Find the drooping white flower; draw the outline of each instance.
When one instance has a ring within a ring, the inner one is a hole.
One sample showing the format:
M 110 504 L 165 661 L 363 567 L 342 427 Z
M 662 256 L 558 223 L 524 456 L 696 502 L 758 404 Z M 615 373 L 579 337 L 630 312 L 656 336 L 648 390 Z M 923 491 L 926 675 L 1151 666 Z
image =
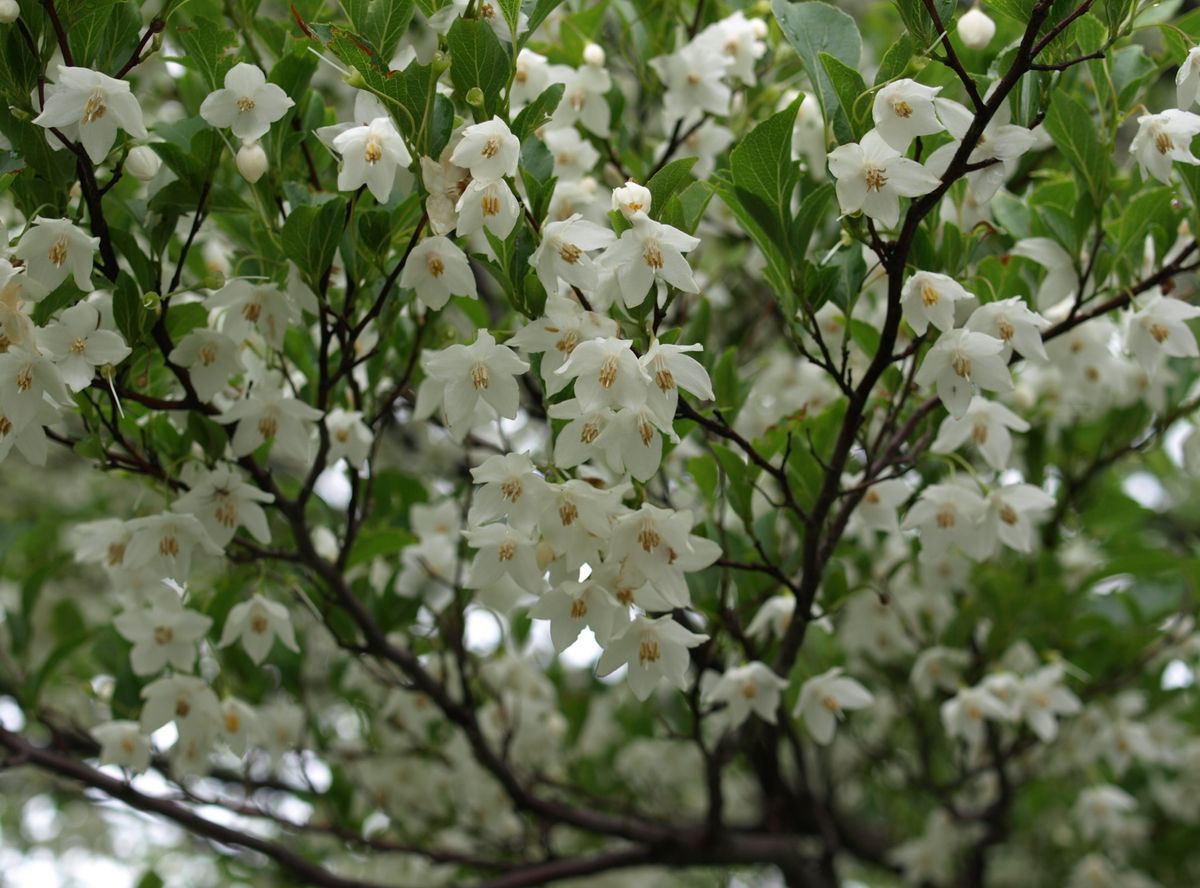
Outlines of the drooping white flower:
M 892 532 L 899 530 L 898 507 L 905 502 L 912 492 L 906 482 L 898 478 L 874 482 L 867 488 L 853 514 L 851 519 L 857 526 L 865 529 Z M 847 486 L 852 487 L 856 485 L 858 478 L 850 478 Z
M 918 655 L 910 672 L 910 681 L 916 694 L 922 699 L 928 699 L 932 697 L 935 690 L 953 691 L 958 687 L 961 671 L 967 667 L 970 657 L 967 651 L 939 646 L 935 646 L 924 650 Z
M 691 596 L 683 573 L 699 570 L 711 564 L 720 556 L 721 548 L 714 541 L 691 534 L 693 515 L 687 510 L 663 509 L 644 503 L 639 509 L 622 515 L 614 524 L 609 549 L 609 557 L 622 560 L 650 583 L 663 599 L 666 607 L 687 607 Z
M 1072 812 L 1079 825 L 1081 835 L 1087 841 L 1101 840 L 1111 841 L 1120 837 L 1125 831 L 1129 816 L 1137 809 L 1137 803 L 1133 796 L 1116 786 L 1109 784 L 1101 784 L 1081 790 Z
M 645 482 L 657 472 L 661 463 L 662 449 L 662 435 L 666 435 L 673 443 L 679 440 L 670 422 L 663 419 L 658 411 L 647 406 L 618 408 L 613 414 L 596 440 L 595 445 L 605 453 L 606 462 L 615 472 L 632 475 L 636 480 Z
M 1023 239 L 1014 244 L 1010 254 L 1027 258 L 1043 266 L 1048 271 L 1040 286 L 1036 300 L 1038 308 L 1044 310 L 1075 296 L 1079 286 L 1079 275 L 1073 259 L 1059 243 L 1051 238 L 1037 237 Z
M 746 630 L 748 636 L 755 639 L 764 640 L 771 636 L 782 638 L 790 625 L 794 615 L 796 602 L 795 596 L 790 594 L 772 596 L 761 606 L 751 621 Z
M 565 220 L 547 223 L 543 229 L 541 242 L 529 259 L 548 294 L 557 291 L 559 278 L 588 293 L 598 285 L 598 274 L 596 263 L 588 253 L 608 247 L 616 238 L 610 230 L 583 219 L 578 213 Z
M 457 205 L 471 181 L 471 176 L 468 170 L 452 163 L 449 158 L 457 142 L 452 138 L 437 160 L 425 156 L 421 157 L 421 178 L 428 195 L 425 206 L 431 230 L 437 235 L 447 235 L 455 231 L 458 221 Z
M 490 120 L 466 127 L 459 142 L 450 157 L 450 161 L 460 167 L 468 169 L 474 179 L 484 182 L 489 182 L 516 175 L 520 151 L 520 142 L 500 117 L 494 117 Z
M 985 13 L 976 4 L 959 18 L 956 30 L 959 37 L 966 47 L 977 50 L 986 48 L 994 36 L 996 29 L 995 22 Z
M 902 525 L 904 529 L 920 529 L 922 549 L 941 553 L 954 544 L 966 554 L 973 555 L 980 547 L 978 528 L 983 519 L 986 506 L 979 494 L 958 484 L 942 483 L 927 487 L 907 514 Z
M 1001 355 L 1006 361 L 1014 351 L 1026 358 L 1048 359 L 1041 337 L 1041 331 L 1050 325 L 1048 320 L 1030 309 L 1022 298 L 1015 296 L 981 306 L 973 311 L 964 326 L 968 330 L 987 334 L 1004 342 L 1007 346 Z
M 842 676 L 844 671 L 841 667 L 836 667 L 809 679 L 803 683 L 793 714 L 803 718 L 806 728 L 816 743 L 827 746 L 833 739 L 838 722 L 844 720 L 844 712 L 866 708 L 874 704 L 874 697 L 864 686 L 854 679 Z
M 265 443 L 272 444 L 274 456 L 298 463 L 306 462 L 309 456 L 312 424 L 323 416 L 321 411 L 290 395 L 279 379 L 267 379 L 256 384 L 247 396 L 235 402 L 213 419 L 220 424 L 238 424 L 230 445 L 234 454 L 239 457 L 248 455 Z
M 25 274 L 23 268 L 14 267 L 7 259 L 0 258 L 0 350 L 6 350 L 14 346 L 34 350 L 36 342 L 35 327 L 28 313 L 29 307 L 24 301 L 43 294 L 43 289 Z
M 452 295 L 478 297 L 476 282 L 466 254 L 451 239 L 436 235 L 425 238 L 413 249 L 405 263 L 399 282 L 402 287 L 413 289 L 422 303 L 432 310 L 438 310 L 444 307 Z
M 141 696 L 145 700 L 140 717 L 141 729 L 148 734 L 170 722 L 174 722 L 179 732 L 181 743 L 194 738 L 207 736 L 218 728 L 220 721 L 220 707 L 216 695 L 205 680 L 191 675 L 171 674 L 158 679 L 142 688 Z
M 927 86 L 907 78 L 891 82 L 877 91 L 872 108 L 872 116 L 879 135 L 895 150 L 902 153 L 906 151 L 914 138 L 941 132 L 944 128 L 935 111 L 933 100 L 942 88 Z
M 230 378 L 246 369 L 241 361 L 238 343 L 225 333 L 200 327 L 189 332 L 177 343 L 170 353 L 169 358 L 172 362 L 188 370 L 190 379 L 200 399 L 208 401 L 226 386 Z
M 53 423 L 59 419 L 59 411 L 52 403 L 44 401 L 35 408 L 33 415 L 22 421 L 12 419 L 0 406 L 0 462 L 6 459 L 14 448 L 32 465 L 41 466 L 46 462 L 48 443 L 44 427 Z
M 224 76 L 224 87 L 209 94 L 201 104 L 200 116 L 211 125 L 218 128 L 230 128 L 234 136 L 246 142 L 258 140 L 267 134 L 271 124 L 283 117 L 295 102 L 276 84 L 267 82 L 264 72 L 254 64 L 237 63 Z
M 644 217 L 634 216 L 632 224 L 604 254 L 603 263 L 614 270 L 624 304 L 631 309 L 641 304 L 652 286 L 657 282 L 661 286 L 668 284 L 688 293 L 697 292 L 698 287 L 689 265 L 682 255 L 698 247 L 701 240 L 673 227 Z
M 1082 705 L 1077 696 L 1064 686 L 1065 669 L 1062 663 L 1055 663 L 1043 667 L 1022 679 L 1019 695 L 1020 712 L 1023 718 L 1043 742 L 1049 743 L 1058 735 L 1058 717 L 1074 715 L 1082 711 Z
M 37 299 L 39 293 L 49 293 L 58 287 L 68 276 L 72 276 L 79 290 L 90 291 L 94 254 L 100 242 L 99 238 L 89 236 L 67 219 L 51 219 L 38 216 L 22 237 L 13 253 L 24 262 L 28 278 L 40 285 L 39 289 L 26 291 L 26 297 Z
M 336 408 L 325 415 L 325 422 L 329 436 L 329 449 L 326 460 L 331 464 L 343 459 L 356 471 L 361 470 L 365 464 L 375 435 L 365 422 L 361 411 L 349 411 L 342 408 Z
M 1161 364 L 1165 357 L 1199 357 L 1200 353 L 1195 336 L 1186 322 L 1200 316 L 1200 308 L 1175 298 L 1154 294 L 1141 308 L 1129 317 L 1126 330 L 1125 347 L 1148 373 Z
M 901 302 L 906 320 L 918 335 L 924 334 L 930 324 L 943 332 L 953 329 L 955 324 L 955 303 L 961 300 L 974 299 L 974 294 L 967 291 L 949 276 L 935 272 L 917 271 L 906 280 L 901 293 Z
M 747 19 L 743 11 L 737 10 L 732 14 L 709 25 L 694 38 L 695 43 L 724 54 L 728 65 L 727 73 L 748 85 L 756 84 L 755 64 L 765 55 L 767 47 L 763 40 L 768 32 L 766 22 L 761 19 Z
M 460 439 L 465 434 L 477 407 L 481 402 L 493 409 L 499 417 L 511 419 L 517 416 L 520 394 L 516 376 L 528 370 L 530 364 L 520 359 L 508 346 L 498 344 L 488 330 L 481 329 L 472 345 L 455 344 L 435 353 L 427 353 L 420 362 L 427 376 L 419 388 L 414 418 L 428 418 L 441 406 L 452 434 Z
M 553 159 L 554 175 L 561 181 L 571 181 L 580 179 L 592 171 L 600 159 L 599 151 L 573 127 L 557 129 L 548 129 L 542 134 L 542 138 Z
M 244 143 L 239 147 L 235 159 L 235 165 L 240 175 L 249 183 L 253 185 L 259 181 L 266 172 L 269 166 L 269 161 L 265 151 L 258 141 Z
M 126 523 L 131 537 L 124 551 L 123 566 L 131 568 L 145 568 L 163 578 L 172 578 L 182 583 L 189 575 L 192 556 L 198 549 L 218 557 L 223 551 L 213 543 L 203 525 L 194 515 L 168 512 L 158 514 L 132 520 Z
M 257 664 L 263 663 L 277 638 L 286 648 L 295 652 L 299 651 L 287 607 L 256 593 L 247 601 L 240 602 L 231 609 L 226 619 L 218 647 L 226 647 L 240 640 L 248 656 Z
M 990 201 L 1004 181 L 1014 172 L 1016 160 L 1035 145 L 1036 138 L 1028 128 L 1011 124 L 1011 113 L 1007 102 L 1002 102 L 995 112 L 969 154 L 968 159 L 969 164 L 985 164 L 968 173 L 966 178 L 971 192 L 977 201 L 984 203 Z M 943 174 L 958 151 L 975 118 L 974 112 L 957 102 L 938 97 L 934 101 L 939 118 L 953 137 L 953 141 L 935 150 L 926 161 L 927 168 L 939 176 Z
M 540 372 L 548 395 L 555 395 L 571 381 L 556 372 L 570 356 L 579 343 L 596 338 L 615 337 L 618 331 L 617 322 L 600 313 L 585 310 L 576 300 L 553 296 L 546 301 L 545 316 L 529 323 L 512 336 L 509 343 L 520 348 L 524 355 L 542 354 Z
M 610 591 L 592 575 L 585 581 L 566 581 L 545 592 L 529 612 L 531 618 L 550 621 L 551 639 L 557 653 L 561 653 L 574 643 L 584 628 L 590 628 L 601 645 L 609 644 L 614 634 L 628 624 L 628 606 L 620 604 Z
M 524 592 L 540 593 L 545 585 L 542 568 L 538 564 L 536 541 L 527 533 L 500 523 L 492 523 L 474 530 L 464 531 L 463 535 L 471 547 L 477 550 L 471 566 L 469 579 L 466 584 L 469 588 L 483 590 L 508 577 Z
M 652 383 L 648 390 L 648 402 L 662 422 L 669 425 L 673 421 L 681 389 L 703 400 L 715 400 L 708 373 L 698 361 L 688 356 L 689 352 L 703 351 L 703 347 L 699 342 L 686 345 L 665 344 L 654 338 L 639 362 Z
M 841 145 L 828 154 L 828 166 L 836 181 L 836 192 L 842 212 L 848 214 L 860 211 L 886 228 L 894 227 L 899 218 L 899 197 L 918 197 L 934 190 L 940 183 L 940 179 L 918 162 L 905 158 L 887 143 L 875 129 L 865 135 L 861 142 Z
M 723 79 L 731 60 L 720 50 L 709 45 L 692 42 L 670 54 L 650 59 L 649 64 L 666 87 L 663 103 L 664 119 L 669 125 L 701 112 L 705 112 L 720 117 L 728 115 L 732 91 Z
M 702 694 L 702 702 L 707 706 L 722 706 L 713 716 L 725 730 L 737 729 L 752 713 L 770 724 L 775 724 L 782 693 L 788 682 L 763 663 L 755 661 L 741 666 L 728 669 L 706 687 Z
M 984 389 L 1004 392 L 1014 388 L 1006 363 L 1001 356 L 1005 346 L 1002 341 L 986 334 L 956 328 L 943 334 L 929 351 L 914 378 L 918 385 L 935 386 L 937 394 L 953 417 L 959 418 L 964 415 L 970 403 L 975 386 Z
M 552 80 L 564 83 L 564 94 L 547 127 L 553 129 L 573 126 L 579 124 L 601 138 L 609 138 L 611 111 L 606 97 L 612 86 L 611 76 L 604 67 L 586 63 L 575 69 L 559 65 L 552 66 Z
M 282 349 L 285 333 L 291 324 L 299 318 L 299 313 L 283 291 L 273 283 L 238 278 L 229 281 L 206 299 L 206 305 L 211 308 L 223 310 L 221 327 L 222 331 L 237 340 L 245 339 L 252 331 L 257 331 L 271 348 Z
M 1029 424 L 1002 404 L 975 395 L 961 418 L 949 416 L 944 419 L 930 450 L 935 453 L 951 453 L 970 440 L 993 470 L 1001 471 L 1008 467 L 1012 446 L 1010 430 L 1024 432 L 1029 431 Z
M 644 215 L 650 212 L 652 200 L 652 195 L 648 188 L 629 179 L 624 185 L 614 189 L 612 193 L 612 209 L 621 213 L 627 220 L 631 221 L 640 214 Z
M 554 451 L 554 464 L 561 468 L 571 468 L 594 458 L 601 452 L 597 440 L 616 414 L 611 408 L 602 406 L 586 411 L 581 408 L 577 399 L 572 398 L 550 405 L 548 415 L 553 419 L 567 420 L 567 424 L 556 436 Z
M 0 410 L 15 426 L 23 427 L 38 414 L 47 398 L 54 403 L 62 405 L 70 403 L 70 398 L 64 385 L 59 369 L 47 355 L 11 346 L 6 352 L 0 354 Z
M 471 182 L 464 190 L 455 208 L 458 215 L 457 231 L 460 236 L 474 235 L 485 228 L 501 240 L 506 239 L 512 231 L 520 215 L 520 204 L 505 180 L 486 181 L 477 179 Z
M 1176 109 L 1169 109 L 1160 113 L 1143 115 L 1138 118 L 1139 129 L 1130 144 L 1130 152 L 1138 164 L 1144 176 L 1149 175 L 1164 183 L 1170 183 L 1173 162 L 1177 161 L 1191 165 L 1200 164 L 1200 160 L 1191 153 L 1190 146 L 1193 138 L 1200 133 L 1200 115 Z
M 963 688 L 952 698 L 944 702 L 940 709 L 942 723 L 948 737 L 964 739 L 970 748 L 977 748 L 984 738 L 986 720 L 1010 722 L 1015 719 L 1014 711 L 991 692 L 986 686 L 981 685 L 971 688 Z
M 342 156 L 343 162 L 338 177 L 338 190 L 353 191 L 365 185 L 379 203 L 386 203 L 391 194 L 398 168 L 410 165 L 413 159 L 391 117 L 378 117 L 365 126 L 352 127 L 334 138 L 334 149 Z
M 20 17 L 21 11 L 19 3 L 15 0 L 0 0 L 0 24 L 10 24 L 16 21 Z
M 1190 49 L 1187 55 L 1177 70 L 1175 79 L 1177 90 L 1177 105 L 1179 109 L 1190 109 L 1200 95 L 1200 45 Z
M 274 498 L 272 494 L 246 482 L 236 468 L 229 464 L 221 463 L 209 471 L 205 471 L 192 481 L 189 490 L 172 503 L 172 511 L 195 515 L 215 544 L 223 548 L 229 544 L 239 527 L 245 527 L 254 538 L 264 544 L 270 542 L 271 536 L 267 518 L 261 504 L 273 502 Z
M 988 497 L 983 530 L 981 537 L 989 541 L 996 540 L 1019 552 L 1029 553 L 1034 549 L 1036 530 L 1035 521 L 1043 517 L 1055 504 L 1055 499 L 1040 488 L 1029 484 L 1015 484 L 995 488 Z
M 607 546 L 613 520 L 623 510 L 620 499 L 626 489 L 620 485 L 601 490 L 586 480 L 576 478 L 550 487 L 544 497 L 538 525 L 545 541 L 549 542 L 565 564 L 568 571 L 577 570 L 585 564 L 594 565 L 600 561 L 601 550 Z
M 630 688 L 637 699 L 645 701 L 663 678 L 681 691 L 687 688 L 688 649 L 707 641 L 709 636 L 692 632 L 681 625 L 670 614 L 656 619 L 639 614 L 619 637 L 612 639 L 597 663 L 597 674 L 602 677 L 627 664 Z
M 95 367 L 118 364 L 130 354 L 131 350 L 117 332 L 100 328 L 100 312 L 93 303 L 80 302 L 62 312 L 57 322 L 39 330 L 38 341 L 54 358 L 65 384 L 73 391 L 80 391 L 89 385 L 95 374 Z
M 151 755 L 151 749 L 148 737 L 143 733 L 139 724 L 133 721 L 117 720 L 97 725 L 90 729 L 90 734 L 100 745 L 98 758 L 101 764 L 118 766 L 136 773 L 144 772 L 148 768 Z
M 221 701 L 221 714 L 220 733 L 222 738 L 236 755 L 244 755 L 251 745 L 259 740 L 261 727 L 256 713 L 249 705 L 235 698 L 231 697 Z
M 531 531 L 536 524 L 550 490 L 543 476 L 535 470 L 533 463 L 527 453 L 494 454 L 471 470 L 472 479 L 479 487 L 475 492 L 468 515 L 468 524 L 475 526 L 503 518 L 512 526 Z
M 114 619 L 113 624 L 119 634 L 133 645 L 130 654 L 130 663 L 135 674 L 145 676 L 156 674 L 169 665 L 175 670 L 190 671 L 195 662 L 198 642 L 206 634 L 212 623 L 211 618 L 192 610 L 177 606 L 171 607 L 152 606 L 148 608 L 139 606 L 124 611 Z
M 115 142 L 118 129 L 122 129 L 138 140 L 148 138 L 141 109 L 131 90 L 129 83 L 86 68 L 59 65 L 56 89 L 48 94 L 43 108 L 33 122 L 47 128 L 78 127 L 78 140 L 94 164 L 99 164 L 105 159 Z
M 551 85 L 551 74 L 547 58 L 531 50 L 527 47 L 522 47 L 515 61 L 515 68 L 512 85 L 509 94 L 510 113 L 516 114 L 536 98 Z
M 571 351 L 570 356 L 556 371 L 557 375 L 569 380 L 573 378 L 575 395 L 581 410 L 588 412 L 601 407 L 637 407 L 645 401 L 650 378 L 631 349 L 632 341 L 610 337 L 591 339 L 580 343 Z

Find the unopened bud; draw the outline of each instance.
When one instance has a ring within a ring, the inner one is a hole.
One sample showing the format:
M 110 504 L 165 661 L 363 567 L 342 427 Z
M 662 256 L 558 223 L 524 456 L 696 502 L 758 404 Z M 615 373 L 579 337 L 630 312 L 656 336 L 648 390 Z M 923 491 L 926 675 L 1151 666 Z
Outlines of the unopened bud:
M 135 178 L 146 183 L 154 178 L 161 167 L 161 160 L 157 153 L 149 146 L 139 145 L 130 150 L 125 160 L 124 169 Z
M 16 0 L 0 0 L 0 24 L 9 24 L 15 22 L 18 18 L 20 14 L 20 7 Z
M 149 311 L 158 311 L 160 304 L 160 295 L 156 292 L 151 291 L 144 294 L 142 301 L 143 307 Z
M 647 215 L 651 207 L 651 192 L 644 186 L 629 180 L 625 185 L 614 189 L 612 193 L 612 208 L 622 213 L 625 218 L 632 221 L 637 215 Z
M 202 284 L 203 288 L 211 290 L 220 290 L 225 284 L 225 276 L 220 270 L 210 270 L 203 279 Z
M 266 171 L 268 166 L 268 160 L 265 152 L 257 141 L 252 143 L 244 143 L 237 153 L 236 164 L 239 172 L 246 180 L 252 184 L 256 183 Z
M 983 49 L 989 44 L 995 34 L 996 28 L 994 21 L 977 6 L 960 16 L 957 28 L 957 32 L 964 45 L 972 49 Z
M 449 58 L 443 51 L 439 50 L 434 53 L 430 64 L 434 74 L 439 75 L 448 69 L 449 65 Z
M 350 68 L 349 72 L 343 79 L 349 86 L 355 89 L 365 90 L 369 89 L 368 84 L 361 74 L 354 68 Z
M 483 106 L 484 100 L 484 95 L 482 91 L 479 87 L 472 87 L 467 92 L 465 98 L 466 103 L 472 107 L 479 108 Z
M 593 43 L 588 43 L 584 49 L 583 56 L 584 62 L 588 65 L 594 67 L 601 67 L 605 64 L 606 58 L 604 50 L 598 45 Z
M 758 39 L 766 39 L 769 29 L 765 20 L 761 18 L 753 18 L 749 20 L 751 32 Z

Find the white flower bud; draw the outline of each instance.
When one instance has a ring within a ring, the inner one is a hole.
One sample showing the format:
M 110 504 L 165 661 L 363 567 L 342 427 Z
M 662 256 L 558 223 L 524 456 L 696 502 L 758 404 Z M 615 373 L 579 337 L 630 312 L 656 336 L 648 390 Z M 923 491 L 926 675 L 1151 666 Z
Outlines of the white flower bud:
M 139 145 L 130 150 L 125 160 L 124 169 L 131 175 L 141 181 L 147 182 L 154 178 L 161 167 L 161 160 L 156 152 L 148 146 Z
M 996 30 L 995 22 L 976 5 L 960 17 L 957 28 L 957 32 L 964 45 L 972 49 L 984 49 L 992 39 Z
M 749 20 L 751 33 L 758 39 L 765 39 L 768 34 L 768 28 L 767 24 L 763 19 L 757 18 L 753 18 Z
M 15 22 L 18 18 L 20 14 L 20 8 L 16 0 L 0 0 L 0 24 L 7 24 Z
M 253 184 L 257 182 L 267 170 L 268 164 L 267 156 L 259 143 L 244 143 L 237 153 L 236 164 L 240 174 L 249 182 Z
M 604 50 L 599 45 L 592 43 L 588 43 L 583 52 L 583 58 L 586 64 L 593 67 L 601 67 L 605 64 L 606 58 Z
M 647 187 L 629 180 L 625 185 L 614 189 L 612 193 L 612 208 L 619 211 L 629 220 L 639 215 L 646 216 L 651 206 L 651 193 Z

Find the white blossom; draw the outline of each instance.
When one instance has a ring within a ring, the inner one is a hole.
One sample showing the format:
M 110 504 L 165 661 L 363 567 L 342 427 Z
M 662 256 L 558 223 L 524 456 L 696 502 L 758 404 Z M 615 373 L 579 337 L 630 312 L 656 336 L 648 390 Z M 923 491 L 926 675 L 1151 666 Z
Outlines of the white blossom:
M 295 104 L 277 84 L 267 82 L 265 74 L 257 66 L 243 62 L 234 65 L 224 76 L 224 87 L 211 92 L 201 104 L 200 116 L 211 125 L 218 128 L 229 128 L 234 136 L 246 142 L 253 142 L 266 135 L 272 123 L 276 122 Z
M 876 699 L 864 686 L 854 679 L 844 676 L 842 667 L 835 667 L 803 682 L 793 715 L 803 718 L 805 726 L 813 740 L 821 745 L 828 745 L 833 739 L 838 723 L 843 720 L 846 712 L 870 707 Z
M 860 143 L 850 143 L 839 146 L 828 154 L 829 169 L 836 180 L 836 192 L 842 213 L 849 214 L 861 211 L 885 228 L 893 228 L 899 219 L 899 197 L 919 197 L 935 189 L 940 183 L 939 178 L 917 162 L 906 158 L 888 144 L 875 129 L 865 135 Z
M 276 639 L 287 648 L 295 653 L 299 650 L 286 606 L 255 593 L 249 600 L 238 603 L 228 612 L 218 647 L 226 647 L 240 641 L 248 656 L 257 664 L 261 664 L 267 657 Z
M 55 89 L 47 94 L 44 107 L 33 122 L 48 129 L 56 128 L 73 138 L 76 131 L 79 141 L 93 163 L 99 164 L 106 158 L 116 139 L 118 129 L 123 129 L 136 139 L 146 139 L 149 135 L 144 125 L 142 111 L 128 83 L 87 68 L 60 65 Z M 67 133 L 66 127 L 78 127 Z

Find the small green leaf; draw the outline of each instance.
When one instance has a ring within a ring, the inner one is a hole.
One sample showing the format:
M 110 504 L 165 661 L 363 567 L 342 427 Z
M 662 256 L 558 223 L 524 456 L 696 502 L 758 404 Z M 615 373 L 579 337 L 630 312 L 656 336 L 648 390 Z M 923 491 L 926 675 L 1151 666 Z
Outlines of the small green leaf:
M 465 96 L 470 89 L 477 88 L 482 92 L 482 110 L 489 117 L 497 114 L 502 105 L 502 99 L 512 73 L 510 54 L 487 23 L 479 20 L 457 19 L 446 36 L 450 54 L 450 78 L 459 96 Z
M 866 85 L 861 74 L 853 67 L 845 63 L 828 53 L 822 52 L 818 56 L 838 98 L 839 103 L 849 122 L 853 140 L 858 141 L 870 128 L 870 104 L 864 101 L 860 103 L 860 99 L 866 92 Z
M 293 209 L 282 226 L 281 235 L 285 257 L 293 261 L 305 276 L 310 286 L 317 288 L 333 260 L 344 227 L 345 203 L 341 198 L 333 198 L 318 206 L 303 206 Z
M 511 130 L 518 139 L 523 140 L 547 122 L 561 101 L 565 88 L 565 84 L 555 83 L 546 88 L 540 95 L 519 112 L 512 125 Z
M 229 51 L 238 44 L 236 35 L 213 21 L 201 18 L 196 20 L 192 26 L 176 28 L 176 34 L 184 51 L 183 62 L 199 71 L 210 89 L 222 88 L 225 75 L 236 61 Z
M 1109 164 L 1108 153 L 1100 143 L 1093 115 L 1080 101 L 1069 94 L 1060 90 L 1055 93 L 1045 120 L 1046 130 L 1074 168 L 1083 186 L 1087 189 L 1096 205 L 1100 205 L 1103 201 Z
M 697 157 L 683 157 L 675 160 L 667 164 L 650 178 L 646 185 L 651 194 L 651 217 L 657 220 L 661 218 L 666 209 L 669 199 L 691 179 L 690 170 L 697 161 Z
M 827 53 L 852 68 L 858 65 L 862 50 L 862 40 L 854 20 L 850 15 L 828 4 L 816 1 L 793 3 L 785 0 L 773 0 L 772 7 L 785 36 L 798 54 L 811 80 L 817 87 L 816 93 L 825 118 L 832 126 L 839 143 L 852 141 L 852 133 L 845 113 L 839 113 L 840 105 L 837 93 L 819 58 L 821 53 Z

